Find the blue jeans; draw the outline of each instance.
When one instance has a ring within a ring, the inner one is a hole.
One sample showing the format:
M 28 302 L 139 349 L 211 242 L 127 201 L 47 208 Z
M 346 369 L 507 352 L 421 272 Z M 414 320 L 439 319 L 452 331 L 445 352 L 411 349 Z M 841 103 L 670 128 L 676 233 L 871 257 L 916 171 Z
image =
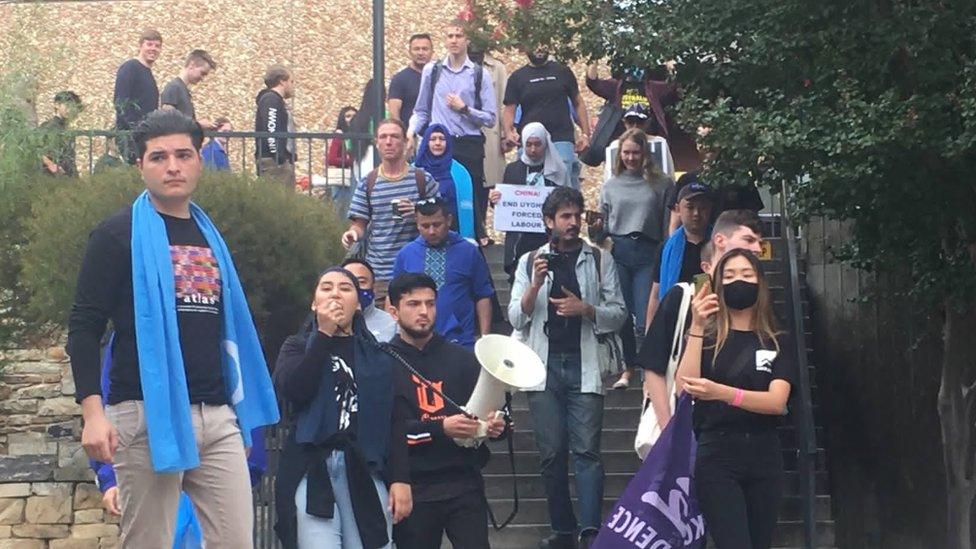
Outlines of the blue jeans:
M 344 451 L 333 451 L 327 460 L 327 466 L 332 485 L 335 501 L 334 515 L 332 519 L 325 519 L 306 514 L 307 486 L 307 479 L 303 478 L 296 491 L 295 498 L 297 517 L 297 536 L 299 549 L 337 548 L 350 549 L 362 549 L 362 545 L 353 511 L 347 479 Z M 388 509 L 388 491 L 385 485 L 378 477 L 374 476 L 374 480 L 381 505 L 386 515 L 388 537 L 392 540 L 392 519 Z M 393 547 L 391 542 L 385 547 Z
M 614 258 L 622 294 L 629 313 L 635 317 L 634 325 L 639 340 L 643 337 L 646 328 L 645 323 L 648 301 L 651 289 L 654 268 L 660 254 L 660 246 L 658 242 L 645 239 L 635 239 L 628 236 L 611 236 L 613 243 L 612 254 Z
M 569 174 L 569 185 L 575 189 L 579 190 L 580 186 L 579 182 L 579 178 L 581 170 L 581 165 L 575 153 L 575 143 L 571 142 L 560 141 L 552 143 L 562 159 L 566 167 Z
M 550 352 L 547 365 L 546 391 L 527 392 L 534 433 L 540 456 L 542 477 L 546 491 L 552 532 L 563 534 L 575 534 L 578 525 L 570 497 L 568 473 L 568 453 L 573 454 L 581 530 L 598 529 L 602 522 L 602 501 L 604 493 L 604 470 L 600 453 L 604 396 L 592 393 L 581 393 L 581 358 L 579 354 L 562 354 Z

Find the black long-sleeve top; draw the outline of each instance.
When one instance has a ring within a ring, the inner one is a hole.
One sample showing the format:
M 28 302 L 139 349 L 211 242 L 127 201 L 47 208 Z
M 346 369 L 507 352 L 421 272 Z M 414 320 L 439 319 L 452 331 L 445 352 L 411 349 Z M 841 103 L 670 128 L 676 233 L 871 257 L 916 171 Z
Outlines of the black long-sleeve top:
M 151 69 L 142 64 L 136 59 L 129 59 L 120 66 L 117 73 L 114 91 L 114 104 L 116 111 L 116 128 L 120 130 L 130 130 L 150 113 L 159 107 L 159 90 Z
M 255 132 L 289 132 L 289 114 L 284 98 L 274 90 L 265 89 L 258 93 L 256 100 L 257 107 L 255 121 Z M 281 164 L 295 160 L 287 138 L 272 137 L 256 138 L 256 158 L 274 158 L 277 164 Z
M 131 207 L 126 207 L 106 219 L 92 231 L 78 276 L 75 298 L 69 317 L 67 349 L 76 386 L 76 399 L 79 403 L 88 396 L 101 394 L 100 344 L 110 320 L 115 333 L 112 350 L 113 364 L 109 378 L 108 404 L 143 399 L 137 347 L 132 277 L 131 233 L 132 219 Z M 228 402 L 221 365 L 220 345 L 222 325 L 221 282 L 219 268 L 206 240 L 194 221 L 160 214 L 165 222 L 173 262 L 177 301 L 176 308 L 180 342 L 190 402 L 223 405 Z

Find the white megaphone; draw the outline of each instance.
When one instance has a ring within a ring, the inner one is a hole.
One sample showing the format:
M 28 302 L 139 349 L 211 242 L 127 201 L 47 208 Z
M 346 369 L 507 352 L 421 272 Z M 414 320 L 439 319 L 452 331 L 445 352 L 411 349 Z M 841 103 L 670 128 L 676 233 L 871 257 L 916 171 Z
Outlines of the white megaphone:
M 464 410 L 483 421 L 477 435 L 472 438 L 454 439 L 459 446 L 474 447 L 481 443 L 487 436 L 487 424 L 483 422 L 491 411 L 500 411 L 505 403 L 505 393 L 511 388 L 527 388 L 539 385 L 545 381 L 546 369 L 540 357 L 528 346 L 508 336 L 489 334 L 480 338 L 475 344 L 475 354 L 482 368 L 477 382 Z

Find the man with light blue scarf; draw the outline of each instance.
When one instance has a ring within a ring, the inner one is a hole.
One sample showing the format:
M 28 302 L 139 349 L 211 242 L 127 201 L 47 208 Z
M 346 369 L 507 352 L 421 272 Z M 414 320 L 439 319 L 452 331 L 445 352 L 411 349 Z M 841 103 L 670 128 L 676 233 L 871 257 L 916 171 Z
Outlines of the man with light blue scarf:
M 82 443 L 91 459 L 113 463 L 120 491 L 122 548 L 167 547 L 171 545 L 181 489 L 194 501 L 207 548 L 251 548 L 253 517 L 246 454 L 252 428 L 277 423 L 279 415 L 272 384 L 245 296 L 229 251 L 217 228 L 191 198 L 203 167 L 200 153 L 203 137 L 200 125 L 176 111 L 158 111 L 149 115 L 134 131 L 138 166 L 147 189 L 131 205 L 104 220 L 91 234 L 78 277 L 76 296 L 69 320 L 68 350 L 84 421 Z M 109 379 L 108 403 L 102 403 L 98 344 L 110 319 L 116 334 L 112 344 L 113 367 Z

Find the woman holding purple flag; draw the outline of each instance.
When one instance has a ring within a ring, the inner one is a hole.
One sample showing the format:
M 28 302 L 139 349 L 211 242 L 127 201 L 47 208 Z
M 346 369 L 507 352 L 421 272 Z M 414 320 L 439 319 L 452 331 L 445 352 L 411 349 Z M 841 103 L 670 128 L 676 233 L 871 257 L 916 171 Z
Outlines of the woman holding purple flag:
M 786 335 L 776 330 L 768 286 L 759 259 L 747 250 L 732 250 L 721 258 L 715 270 L 714 293 L 707 282 L 692 300 L 692 322 L 687 334 L 687 343 L 676 376 L 677 389 L 695 397 L 693 423 L 698 442 L 694 479 L 700 505 L 708 531 L 719 549 L 766 549 L 771 546 L 783 484 L 783 464 L 777 428 L 785 412 L 796 369 L 792 347 Z

